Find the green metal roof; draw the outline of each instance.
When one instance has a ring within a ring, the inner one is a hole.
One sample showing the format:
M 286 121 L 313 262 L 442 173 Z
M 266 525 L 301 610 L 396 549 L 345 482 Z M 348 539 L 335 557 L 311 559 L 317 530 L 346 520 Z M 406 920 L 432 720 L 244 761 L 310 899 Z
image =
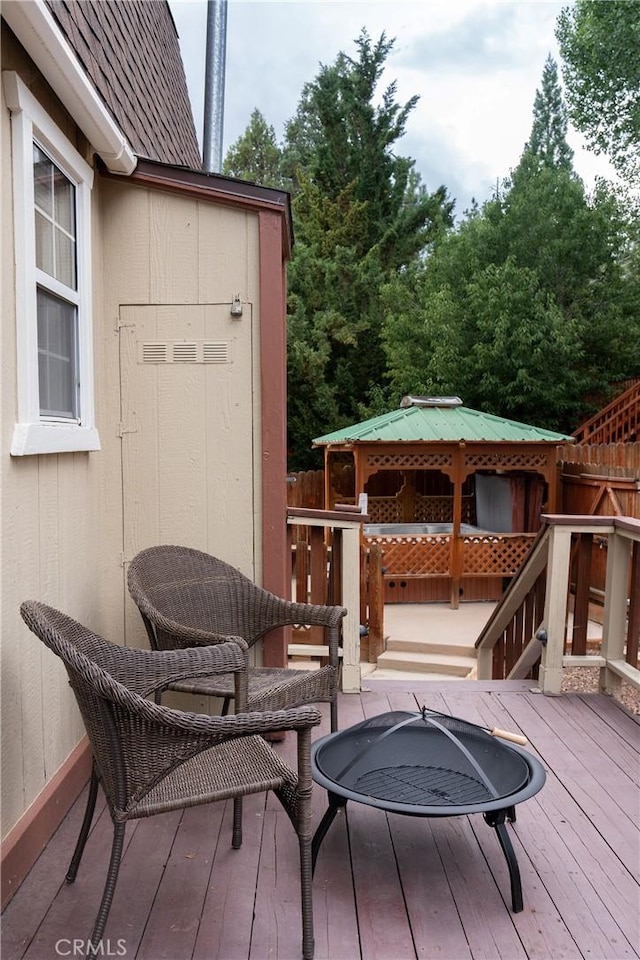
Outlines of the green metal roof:
M 510 442 L 561 443 L 571 441 L 572 437 L 478 411 L 459 405 L 411 405 L 319 437 L 312 442 L 316 445 L 326 445 L 353 442 L 386 442 L 401 441 L 414 442 L 461 441 Z

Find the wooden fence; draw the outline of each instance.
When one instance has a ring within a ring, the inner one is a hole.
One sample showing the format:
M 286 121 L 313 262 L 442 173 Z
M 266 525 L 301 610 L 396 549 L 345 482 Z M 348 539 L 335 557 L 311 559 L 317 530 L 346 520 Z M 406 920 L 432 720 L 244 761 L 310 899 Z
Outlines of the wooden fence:
M 610 468 L 634 471 L 640 476 L 640 441 L 631 443 L 567 444 L 559 448 L 560 460 L 564 463 L 571 463 L 592 464 Z
M 324 483 L 324 470 L 318 470 L 290 474 L 287 479 L 287 503 L 289 507 L 309 509 L 324 509 L 324 498 L 325 494 Z

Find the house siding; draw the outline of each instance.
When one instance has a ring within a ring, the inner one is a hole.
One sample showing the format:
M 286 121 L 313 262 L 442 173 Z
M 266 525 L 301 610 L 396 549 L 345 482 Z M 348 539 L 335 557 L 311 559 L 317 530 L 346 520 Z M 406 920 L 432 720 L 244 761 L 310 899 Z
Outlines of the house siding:
M 261 250 L 260 211 L 143 186 L 131 180 L 96 175 L 92 196 L 93 323 L 96 419 L 102 450 L 88 453 L 11 457 L 9 451 L 17 409 L 14 254 L 11 230 L 3 231 L 3 264 L 0 386 L 2 443 L 0 463 L 2 542 L 1 568 L 2 726 L 2 836 L 19 831 L 83 739 L 83 727 L 62 666 L 24 626 L 18 608 L 25 598 L 46 601 L 116 642 L 147 645 L 141 621 L 126 593 L 126 560 L 149 542 L 181 542 L 215 552 L 259 581 L 263 581 L 263 412 L 283 410 L 283 399 L 262 399 L 262 336 L 283 337 L 284 313 L 273 309 L 267 334 L 262 332 L 261 302 L 264 264 L 277 265 L 276 285 L 284 305 L 283 228 L 272 232 L 277 253 L 265 259 Z M 131 321 L 147 320 L 154 313 L 154 337 L 182 338 L 196 314 L 204 316 L 199 336 L 229 339 L 233 364 L 243 364 L 247 375 L 239 393 L 232 369 L 188 370 L 162 387 L 163 410 L 173 417 L 156 460 L 147 457 L 155 442 L 134 422 L 122 423 L 123 373 L 123 331 Z M 2 209 L 10 224 L 12 204 L 10 113 L 2 99 Z M 282 538 L 285 534 L 284 490 L 284 443 L 271 449 L 268 468 L 272 479 L 282 476 Z M 183 446 L 186 422 L 170 411 L 183 410 L 197 396 L 189 439 L 193 455 Z M 51 99 L 55 117 L 73 142 L 83 142 L 72 122 Z M 244 306 L 242 319 L 230 318 L 231 300 L 239 292 Z M 15 51 L 10 64 L 24 76 L 32 67 Z M 152 502 L 149 497 L 149 478 L 157 478 L 165 491 Z M 207 378 L 207 394 L 197 386 L 196 378 Z M 127 445 L 135 450 L 125 471 Z M 207 452 L 193 473 L 203 443 Z M 32 89 L 45 87 L 32 75 Z
M 2 445 L 0 469 L 2 551 L 0 556 L 2 673 L 2 837 L 25 812 L 83 737 L 83 726 L 70 694 L 65 672 L 24 625 L 18 612 L 23 599 L 40 599 L 66 611 L 105 634 L 115 635 L 123 614 L 116 608 L 103 608 L 98 585 L 103 569 L 100 529 L 104 522 L 103 483 L 107 474 L 117 474 L 117 465 L 102 454 L 81 453 L 11 458 L 9 452 L 13 427 L 17 417 L 17 396 L 14 247 L 12 229 L 2 230 L 2 304 L 0 385 Z M 84 140 L 8 30 L 3 30 L 2 67 L 15 69 L 36 94 L 60 128 L 73 143 L 83 145 Z M 2 93 L 2 224 L 11 225 L 13 204 L 10 117 Z M 98 331 L 102 325 L 101 230 L 98 191 L 92 197 L 94 324 Z M 95 366 L 99 369 L 104 362 L 99 341 L 95 346 Z

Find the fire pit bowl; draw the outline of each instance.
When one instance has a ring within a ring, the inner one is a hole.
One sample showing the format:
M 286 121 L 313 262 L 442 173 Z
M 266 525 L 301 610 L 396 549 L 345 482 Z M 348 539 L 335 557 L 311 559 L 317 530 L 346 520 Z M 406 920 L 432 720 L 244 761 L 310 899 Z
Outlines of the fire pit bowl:
M 531 797 L 541 789 L 545 781 L 545 772 L 540 762 L 520 747 L 496 738 L 482 728 L 459 719 L 423 709 L 418 712 L 396 711 L 380 715 L 320 739 L 312 746 L 312 773 L 314 780 L 328 791 L 329 807 L 316 831 L 312 846 L 314 867 L 320 845 L 338 810 L 351 800 L 400 814 L 425 817 L 455 816 L 482 813 L 487 823 L 495 829 L 509 868 L 514 913 L 522 910 L 522 893 L 518 866 L 504 820 L 515 821 L 515 805 Z

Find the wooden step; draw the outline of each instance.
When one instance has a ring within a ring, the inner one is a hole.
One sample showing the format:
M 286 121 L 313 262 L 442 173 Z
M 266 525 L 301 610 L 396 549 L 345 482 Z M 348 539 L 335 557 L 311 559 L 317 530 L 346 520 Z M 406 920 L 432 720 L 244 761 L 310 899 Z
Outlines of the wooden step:
M 419 653 L 393 650 L 387 651 L 378 656 L 377 664 L 379 669 L 389 670 L 393 669 L 401 671 L 435 673 L 452 676 L 465 677 L 476 667 L 477 662 L 475 657 L 460 655 L 446 655 L 431 653 Z
M 394 638 L 389 637 L 386 641 L 386 651 L 409 652 L 421 654 L 434 654 L 455 657 L 459 656 L 476 658 L 475 649 L 473 643 L 421 640 Z

